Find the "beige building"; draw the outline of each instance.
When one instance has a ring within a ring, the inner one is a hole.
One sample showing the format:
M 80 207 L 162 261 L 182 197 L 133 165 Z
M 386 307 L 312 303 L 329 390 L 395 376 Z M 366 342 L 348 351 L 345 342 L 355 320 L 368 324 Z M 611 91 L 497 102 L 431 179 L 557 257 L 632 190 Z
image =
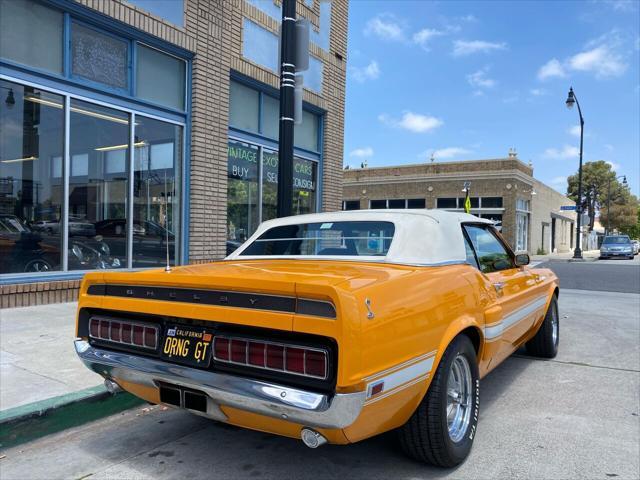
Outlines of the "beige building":
M 165 3 L 142 0 L 0 0 L 0 245 L 0 305 L 4 307 L 74 299 L 82 272 L 99 269 L 134 269 L 163 265 L 168 251 L 172 264 L 196 263 L 221 258 L 254 231 L 260 222 L 275 216 L 277 194 L 279 94 L 278 37 L 281 10 L 279 1 L 233 0 L 174 0 Z M 348 1 L 297 0 L 297 15 L 311 21 L 310 67 L 304 74 L 303 122 L 295 128 L 294 211 L 300 213 L 339 209 L 341 196 Z
M 519 160 L 514 152 L 510 152 L 508 157 L 495 159 L 452 162 L 438 162 L 388 167 L 377 167 L 345 170 L 343 184 L 343 209 L 392 208 L 438 208 L 463 212 L 466 184 L 470 188 L 471 213 L 480 217 L 494 220 L 505 238 L 515 250 L 536 254 L 540 248 L 548 252 L 553 248 L 560 253 L 571 248 L 575 214 L 561 210 L 562 205 L 575 205 L 572 201 L 533 178 L 533 168 Z

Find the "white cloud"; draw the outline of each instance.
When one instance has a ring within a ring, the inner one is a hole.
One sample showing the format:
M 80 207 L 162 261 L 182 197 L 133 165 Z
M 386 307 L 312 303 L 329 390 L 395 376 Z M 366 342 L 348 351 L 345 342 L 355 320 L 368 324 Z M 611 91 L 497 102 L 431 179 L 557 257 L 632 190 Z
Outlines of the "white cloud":
M 562 193 L 566 193 L 567 187 L 567 176 L 558 176 L 553 178 L 549 181 L 549 185 L 556 190 Z
M 614 11 L 626 13 L 635 11 L 638 5 L 637 0 L 606 0 L 605 3 L 611 6 Z
M 491 42 L 479 40 L 468 41 L 464 40 L 456 40 L 454 43 L 453 56 L 464 56 L 479 53 L 489 53 L 495 51 L 507 49 L 507 44 L 504 42 Z
M 405 24 L 393 15 L 389 13 L 384 13 L 370 19 L 367 23 L 364 31 L 365 35 L 374 35 L 384 40 L 399 41 L 405 40 Z
M 485 67 L 473 73 L 466 76 L 468 82 L 472 87 L 479 88 L 491 88 L 495 86 L 497 82 L 493 79 L 486 77 L 489 70 L 489 67 Z
M 350 72 L 353 79 L 360 83 L 363 83 L 368 80 L 374 80 L 378 78 L 380 74 L 380 69 L 378 65 L 377 61 L 373 60 L 366 66 L 362 67 L 350 67 Z
M 373 156 L 374 152 L 373 148 L 369 146 L 366 147 L 358 148 L 350 152 L 349 156 L 352 157 L 365 159 L 363 158 L 369 158 Z
M 610 144 L 606 144 L 605 143 L 604 148 L 611 152 L 612 151 L 614 150 L 614 146 Z
M 554 58 L 541 67 L 538 72 L 538 79 L 542 81 L 555 77 L 563 78 L 574 72 L 581 72 L 590 73 L 599 79 L 622 76 L 628 67 L 625 57 L 630 53 L 620 53 L 626 51 L 630 40 L 617 30 L 614 29 L 586 43 L 583 50 L 567 58 L 562 62 Z
M 393 118 L 385 114 L 381 114 L 378 116 L 378 120 L 387 125 L 407 130 L 416 133 L 425 133 L 440 127 L 444 122 L 440 119 L 432 116 L 415 113 L 410 111 L 405 111 L 400 119 Z
M 595 74 L 596 78 L 616 77 L 622 75 L 626 70 L 628 65 L 623 61 L 622 57 L 605 44 L 597 47 L 577 54 L 571 57 L 567 63 L 568 67 L 575 71 L 591 72 Z
M 564 68 L 562 64 L 555 58 L 553 58 L 540 68 L 538 72 L 537 76 L 539 80 L 543 81 L 549 78 L 553 78 L 555 77 L 562 78 L 566 77 L 566 73 Z
M 530 94 L 534 96 L 545 96 L 547 93 L 547 91 L 543 89 L 535 88 L 534 88 L 530 90 Z
M 469 23 L 473 23 L 478 21 L 477 17 L 476 17 L 472 14 L 467 14 L 467 15 L 460 17 L 458 17 L 461 21 Z
M 615 173 L 617 171 L 621 168 L 621 165 L 618 163 L 611 161 L 607 161 L 604 163 L 607 163 Z
M 472 151 L 468 149 L 461 147 L 447 147 L 439 149 L 433 151 L 429 156 L 433 156 L 436 159 L 448 159 L 458 157 L 472 153 Z
M 566 131 L 571 135 L 576 137 L 580 137 L 581 132 L 581 128 L 580 125 L 575 125 L 571 127 Z
M 549 148 L 544 151 L 543 156 L 549 159 L 566 159 L 577 158 L 579 155 L 579 150 L 576 146 L 564 145 L 561 149 L 553 148 Z
M 414 43 L 422 47 L 423 49 L 428 50 L 428 45 L 431 39 L 435 37 L 445 35 L 447 32 L 435 29 L 425 28 L 413 34 L 412 39 Z

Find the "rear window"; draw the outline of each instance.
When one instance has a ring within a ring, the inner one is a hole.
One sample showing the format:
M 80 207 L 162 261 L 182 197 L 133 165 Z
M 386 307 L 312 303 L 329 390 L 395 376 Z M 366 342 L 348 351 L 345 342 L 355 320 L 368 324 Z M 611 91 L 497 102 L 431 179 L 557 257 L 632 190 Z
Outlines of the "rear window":
M 309 223 L 274 227 L 268 230 L 247 247 L 240 255 L 246 256 L 386 256 L 395 232 L 394 224 L 390 222 L 370 221 L 342 221 L 337 222 Z
M 603 242 L 605 244 L 626 244 L 630 243 L 630 238 L 627 236 L 610 236 L 605 238 Z

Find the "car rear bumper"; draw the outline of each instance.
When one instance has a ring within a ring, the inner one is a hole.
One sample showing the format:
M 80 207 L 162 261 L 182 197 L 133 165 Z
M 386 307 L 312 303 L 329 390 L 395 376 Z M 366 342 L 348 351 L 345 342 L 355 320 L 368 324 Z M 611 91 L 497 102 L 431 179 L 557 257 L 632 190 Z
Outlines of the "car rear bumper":
M 366 397 L 366 391 L 343 394 L 327 395 L 251 379 L 186 367 L 128 353 L 102 349 L 93 347 L 86 340 L 76 339 L 75 344 L 76 352 L 85 365 L 90 369 L 106 378 L 114 381 L 159 389 L 161 383 L 200 391 L 207 395 L 209 405 L 205 415 L 222 421 L 226 418 L 218 406 L 227 406 L 254 413 L 285 420 L 310 427 L 333 429 L 342 429 L 352 424 L 360 416 Z

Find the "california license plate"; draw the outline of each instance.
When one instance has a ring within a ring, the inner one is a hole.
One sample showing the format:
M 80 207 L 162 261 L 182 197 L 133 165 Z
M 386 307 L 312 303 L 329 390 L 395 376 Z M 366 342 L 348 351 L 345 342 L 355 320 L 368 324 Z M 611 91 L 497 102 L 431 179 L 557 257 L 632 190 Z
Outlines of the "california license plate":
M 202 328 L 170 325 L 166 328 L 166 333 L 162 349 L 161 356 L 165 359 L 173 362 L 182 363 L 187 365 L 205 368 L 209 366 L 211 355 L 211 347 L 213 338 L 213 334 Z

